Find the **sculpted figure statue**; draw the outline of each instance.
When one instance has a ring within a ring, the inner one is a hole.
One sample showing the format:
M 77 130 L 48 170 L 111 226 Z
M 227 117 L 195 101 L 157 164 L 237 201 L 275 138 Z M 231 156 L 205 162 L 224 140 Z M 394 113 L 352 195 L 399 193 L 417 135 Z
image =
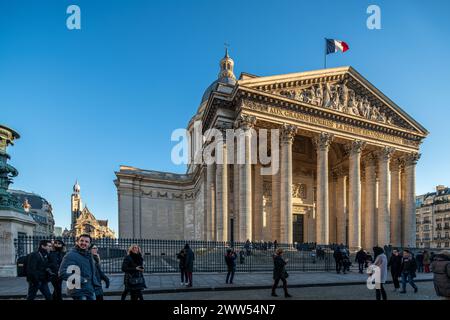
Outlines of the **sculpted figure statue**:
M 335 90 L 333 93 L 331 107 L 332 109 L 339 110 L 340 101 L 339 96 L 338 90 Z
M 328 83 L 326 83 L 324 93 L 323 103 L 322 106 L 326 108 L 329 108 L 331 105 L 331 91 L 330 84 Z
M 347 108 L 349 99 L 349 90 L 344 82 L 341 86 L 340 84 L 340 90 L 339 90 L 341 95 L 341 99 L 343 108 Z
M 316 92 L 317 105 L 322 106 L 323 100 L 323 91 L 322 86 L 320 83 L 317 87 Z

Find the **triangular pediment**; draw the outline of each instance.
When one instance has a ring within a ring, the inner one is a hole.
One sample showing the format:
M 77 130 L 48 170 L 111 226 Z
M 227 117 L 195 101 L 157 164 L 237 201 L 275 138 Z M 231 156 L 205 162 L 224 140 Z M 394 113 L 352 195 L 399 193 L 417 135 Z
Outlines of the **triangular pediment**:
M 336 68 L 274 76 L 249 78 L 238 81 L 240 87 L 246 87 L 266 93 L 273 96 L 277 96 L 296 101 L 315 107 L 321 108 L 389 126 L 405 129 L 411 132 L 424 136 L 428 134 L 427 130 L 376 88 L 351 67 Z

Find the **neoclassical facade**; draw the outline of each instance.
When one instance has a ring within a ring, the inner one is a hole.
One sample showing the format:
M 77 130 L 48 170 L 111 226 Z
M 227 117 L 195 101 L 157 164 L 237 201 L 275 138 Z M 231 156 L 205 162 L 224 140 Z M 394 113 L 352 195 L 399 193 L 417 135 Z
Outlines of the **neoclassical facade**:
M 185 174 L 164 173 L 121 165 L 115 181 L 118 191 L 119 237 L 136 238 L 214 240 L 220 241 L 273 240 L 284 243 L 302 242 L 333 243 L 346 243 L 352 248 L 370 248 L 375 245 L 416 246 L 415 197 L 415 167 L 420 156 L 418 147 L 429 132 L 351 67 L 344 67 L 264 77 L 244 73 L 236 80 L 233 71 L 234 62 L 227 53 L 221 61 L 218 79 L 207 88 L 197 112 L 186 127 L 190 135 L 191 159 L 196 160 L 214 139 L 209 139 L 208 133 L 213 127 L 223 132 L 237 128 L 244 142 L 240 151 L 245 161 L 237 163 L 237 148 L 225 138 L 217 144 L 222 151 L 213 153 L 220 163 L 191 161 Z M 273 162 L 278 153 L 279 169 L 263 170 L 271 166 L 261 154 L 265 154 Z M 261 129 L 267 129 L 269 144 L 261 144 Z M 196 138 L 195 131 L 199 129 L 199 124 L 205 139 Z

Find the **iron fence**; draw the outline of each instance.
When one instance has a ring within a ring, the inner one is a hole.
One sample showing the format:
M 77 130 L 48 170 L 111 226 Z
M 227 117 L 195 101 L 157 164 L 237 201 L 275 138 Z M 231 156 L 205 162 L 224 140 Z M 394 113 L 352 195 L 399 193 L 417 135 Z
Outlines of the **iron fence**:
M 279 247 L 284 249 L 284 258 L 289 260 L 286 266 L 288 271 L 330 271 L 334 269 L 333 249 L 329 246 L 317 246 L 313 244 L 292 245 L 286 244 L 274 244 L 270 242 L 256 243 L 201 241 L 138 239 L 109 239 L 105 238 L 92 240 L 98 248 L 98 252 L 101 258 L 103 271 L 107 273 L 121 273 L 122 262 L 130 246 L 134 244 L 139 245 L 143 254 L 146 272 L 155 273 L 174 273 L 179 271 L 179 261 L 176 256 L 184 247 L 187 242 L 195 254 L 194 267 L 194 272 L 226 272 L 227 268 L 224 257 L 227 249 L 232 248 L 237 253 L 236 270 L 242 272 L 273 271 L 273 256 L 275 249 Z M 35 237 L 21 237 L 15 239 L 16 259 L 38 249 L 40 240 L 45 240 L 49 238 Z M 75 244 L 75 238 L 52 238 L 62 240 L 65 244 L 69 251 Z

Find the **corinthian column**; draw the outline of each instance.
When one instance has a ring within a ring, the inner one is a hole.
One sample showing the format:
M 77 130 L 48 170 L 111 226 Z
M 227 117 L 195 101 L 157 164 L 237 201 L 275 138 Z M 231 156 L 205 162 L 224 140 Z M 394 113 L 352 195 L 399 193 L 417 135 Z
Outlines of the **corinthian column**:
M 379 181 L 378 204 L 378 230 L 377 245 L 382 247 L 382 246 L 390 244 L 390 180 L 389 161 L 394 149 L 390 147 L 385 147 L 378 152 Z
M 401 226 L 402 222 L 401 197 L 401 177 L 400 162 L 397 158 L 391 160 L 390 169 L 391 167 L 391 195 L 390 199 L 391 219 L 391 242 L 392 246 L 397 247 L 401 247 L 402 233 Z
M 347 203 L 346 199 L 347 189 L 347 172 L 341 168 L 336 169 L 334 173 L 336 178 L 336 210 L 337 226 L 336 230 L 337 235 L 336 236 L 338 244 L 342 244 L 346 243 L 346 231 L 347 209 Z
M 328 244 L 329 240 L 329 210 L 328 187 L 328 153 L 330 145 L 333 139 L 333 135 L 324 132 L 314 137 L 313 142 L 317 152 L 317 199 L 316 222 L 316 242 L 319 244 Z
M 251 143 L 251 139 L 252 129 L 256 122 L 256 117 L 245 115 L 241 115 L 237 122 L 237 127 L 242 130 L 241 133 L 240 139 L 245 139 L 243 144 L 244 148 L 243 152 L 244 156 L 244 163 L 240 164 L 239 175 L 239 219 L 239 231 L 240 241 L 252 240 L 252 186 Z M 238 149 L 242 146 L 238 143 Z
M 272 173 L 272 182 L 271 203 L 271 240 L 274 241 L 280 242 L 280 168 L 277 167 L 277 171 Z M 279 150 L 272 150 L 272 152 L 279 152 Z
M 227 149 L 225 141 L 225 136 L 223 136 L 223 140 L 217 144 L 217 149 L 221 148 L 222 152 L 218 152 L 218 156 L 222 159 L 217 159 L 216 172 L 216 241 L 228 241 L 228 185 L 227 154 Z
M 207 241 L 215 241 L 215 163 L 207 164 L 207 195 L 206 193 L 207 201 L 207 216 L 206 223 Z
M 403 218 L 403 247 L 416 247 L 416 224 L 415 201 L 415 167 L 421 155 L 417 153 L 413 153 L 405 156 L 405 200 L 405 210 Z
M 370 250 L 377 244 L 376 225 L 377 221 L 376 220 L 377 193 L 376 192 L 376 163 L 377 159 L 375 155 L 371 153 L 364 159 L 365 165 L 365 211 L 364 240 L 364 244 L 365 248 Z
M 348 145 L 347 149 L 349 152 L 349 245 L 352 250 L 359 250 L 361 247 L 361 171 L 360 164 L 361 152 L 366 143 L 357 140 Z
M 282 243 L 291 244 L 293 239 L 292 202 L 292 148 L 293 140 L 297 130 L 295 126 L 283 124 L 281 135 L 281 159 L 280 163 L 281 169 L 281 175 L 280 179 L 281 189 L 281 207 L 280 214 L 281 218 L 280 231 L 280 239 Z

